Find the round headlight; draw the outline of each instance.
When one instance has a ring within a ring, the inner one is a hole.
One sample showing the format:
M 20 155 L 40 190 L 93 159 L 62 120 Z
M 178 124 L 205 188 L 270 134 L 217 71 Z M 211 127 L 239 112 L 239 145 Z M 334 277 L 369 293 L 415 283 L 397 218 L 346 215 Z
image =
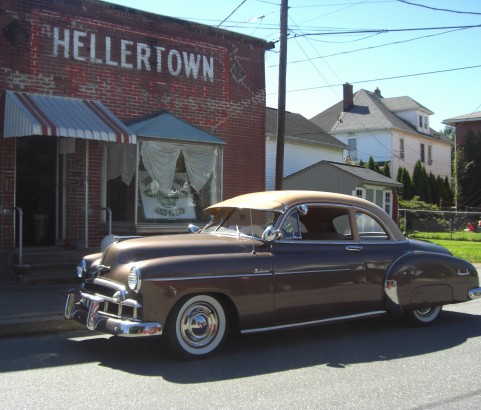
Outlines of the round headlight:
M 141 273 L 139 268 L 134 265 L 130 270 L 128 274 L 128 287 L 132 290 L 137 292 L 140 288 L 141 283 L 140 276 Z
M 77 276 L 80 278 L 82 278 L 86 276 L 87 270 L 87 263 L 85 259 L 82 259 L 79 266 L 77 266 Z

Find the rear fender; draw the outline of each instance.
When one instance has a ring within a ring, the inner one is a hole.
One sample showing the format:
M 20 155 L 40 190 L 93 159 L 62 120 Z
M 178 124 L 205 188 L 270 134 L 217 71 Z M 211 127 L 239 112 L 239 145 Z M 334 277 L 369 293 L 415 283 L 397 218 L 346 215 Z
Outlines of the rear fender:
M 450 255 L 431 252 L 416 251 L 403 256 L 393 263 L 387 273 L 384 285 L 384 291 L 387 309 L 391 314 L 400 315 L 409 310 L 419 308 L 460 302 L 468 300 L 467 296 L 469 289 L 478 286 L 478 277 L 476 269 L 468 262 Z

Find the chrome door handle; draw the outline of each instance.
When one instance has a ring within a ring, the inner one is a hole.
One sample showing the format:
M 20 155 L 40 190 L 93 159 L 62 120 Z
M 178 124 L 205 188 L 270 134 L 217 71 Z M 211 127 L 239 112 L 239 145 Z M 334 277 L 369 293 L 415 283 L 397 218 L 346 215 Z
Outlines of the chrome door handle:
M 359 252 L 363 249 L 362 246 L 356 245 L 350 245 L 352 246 L 347 246 L 346 249 L 347 251 L 354 252 Z

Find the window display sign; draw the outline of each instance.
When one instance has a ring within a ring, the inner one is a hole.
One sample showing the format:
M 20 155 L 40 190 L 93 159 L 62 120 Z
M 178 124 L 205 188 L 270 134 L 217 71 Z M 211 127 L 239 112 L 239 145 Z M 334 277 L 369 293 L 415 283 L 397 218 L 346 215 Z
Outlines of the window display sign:
M 139 171 L 139 190 L 142 207 L 144 214 L 146 220 L 166 219 L 179 220 L 196 220 L 195 207 L 190 189 L 187 184 L 181 187 L 176 187 L 175 184 L 169 192 L 161 189 L 157 181 L 153 180 L 151 176 L 145 171 Z

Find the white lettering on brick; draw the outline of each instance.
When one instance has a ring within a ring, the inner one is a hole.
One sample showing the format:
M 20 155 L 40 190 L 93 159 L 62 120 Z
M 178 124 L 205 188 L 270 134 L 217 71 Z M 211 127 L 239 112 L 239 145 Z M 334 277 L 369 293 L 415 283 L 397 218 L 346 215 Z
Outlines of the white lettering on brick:
M 142 69 L 142 61 L 144 64 L 145 68 L 147 71 L 151 71 L 151 68 L 149 60 L 151 52 L 151 51 L 150 47 L 146 44 L 141 43 L 137 43 L 137 69 L 140 70 Z
M 190 77 L 192 73 L 193 78 L 197 80 L 199 70 L 200 60 L 200 55 L 195 55 L 191 53 L 189 55 L 187 52 L 183 52 L 184 61 L 185 73 L 187 78 L 191 78 Z
M 102 38 L 95 34 L 76 30 L 71 34 L 69 29 L 63 29 L 63 37 L 60 28 L 54 26 L 53 35 L 53 57 L 70 58 L 70 51 L 72 47 L 72 56 L 75 60 L 95 64 L 100 64 L 127 69 L 132 69 L 152 71 L 151 64 L 156 65 L 156 73 L 162 73 L 166 63 L 168 73 L 173 76 L 178 76 L 183 73 L 187 78 L 199 79 L 214 82 L 214 60 L 213 56 L 191 53 L 186 51 L 154 45 L 122 39 L 115 41 L 109 36 Z M 100 51 L 102 41 L 105 45 L 105 59 Z M 153 61 L 149 60 L 154 52 Z
M 180 53 L 177 50 L 173 49 L 169 51 L 168 58 L 168 67 L 169 73 L 175 76 L 178 76 L 182 68 L 182 65 Z M 173 59 L 174 55 L 176 60 L 176 66 L 174 70 L 174 68 Z
M 70 31 L 68 29 L 64 29 L 64 34 L 63 39 L 62 41 L 59 37 L 59 28 L 55 27 L 54 29 L 53 48 L 53 54 L 56 58 L 58 55 L 58 49 L 60 46 L 63 47 L 64 53 L 64 58 L 69 58 L 70 35 Z
M 93 63 L 99 64 L 103 63 L 102 59 L 96 57 L 96 36 L 95 34 L 91 34 L 90 37 L 90 62 Z
M 131 69 L 133 68 L 133 64 L 127 62 L 127 58 L 132 55 L 132 51 L 128 49 L 128 45 L 129 46 L 133 45 L 133 41 L 123 40 L 121 40 L 121 67 Z
M 118 62 L 112 60 L 111 57 L 111 38 L 107 36 L 106 38 L 105 51 L 106 54 L 105 61 L 107 65 L 116 66 L 118 66 Z
M 157 45 L 156 49 L 157 59 L 156 64 L 157 62 L 157 71 L 158 73 L 162 72 L 162 52 L 166 50 L 165 49 L 164 47 L 158 47 Z
M 79 39 L 82 37 L 87 37 L 87 33 L 78 31 L 75 30 L 73 34 L 73 55 L 74 59 L 82 61 L 86 61 L 86 58 L 80 55 L 79 50 L 79 49 L 84 47 L 84 43 Z

